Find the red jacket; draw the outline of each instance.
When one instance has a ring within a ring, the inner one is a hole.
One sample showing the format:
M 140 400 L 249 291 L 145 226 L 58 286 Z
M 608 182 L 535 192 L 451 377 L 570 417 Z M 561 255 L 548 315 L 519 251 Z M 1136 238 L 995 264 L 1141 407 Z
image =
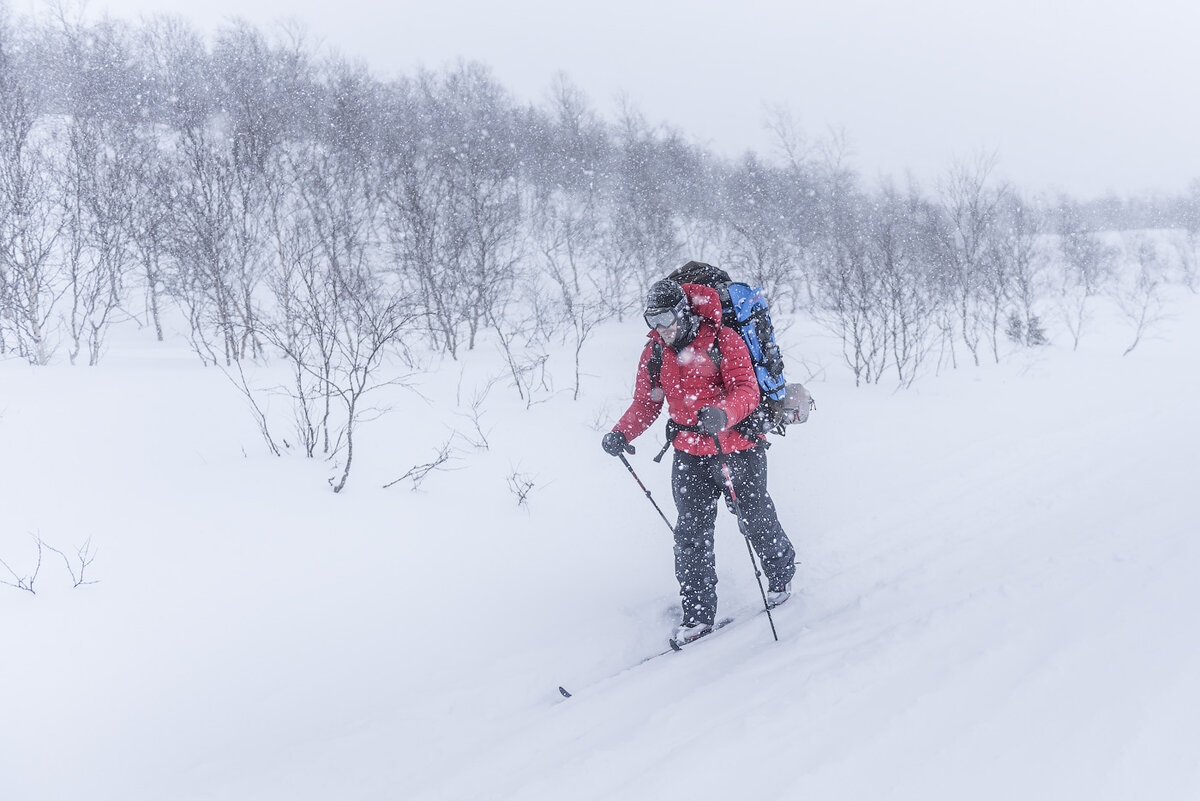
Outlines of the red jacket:
M 695 426 L 699 409 L 706 406 L 718 407 L 728 415 L 727 429 L 718 436 L 722 450 L 728 452 L 750 449 L 758 443 L 730 429 L 757 408 L 760 398 L 759 388 L 749 353 L 739 334 L 731 328 L 720 326 L 721 308 L 719 294 L 709 287 L 684 283 L 683 289 L 701 322 L 695 339 L 677 354 L 655 331 L 650 331 L 638 367 L 633 402 L 614 428 L 631 441 L 648 429 L 660 414 L 664 399 L 653 396 L 647 363 L 651 357 L 653 340 L 663 343 L 663 363 L 660 376 L 662 394 L 667 402 L 671 419 L 680 425 Z M 716 451 L 712 438 L 684 430 L 675 436 L 674 447 L 692 455 L 714 455 Z M 715 339 L 720 357 L 720 368 L 708 357 Z

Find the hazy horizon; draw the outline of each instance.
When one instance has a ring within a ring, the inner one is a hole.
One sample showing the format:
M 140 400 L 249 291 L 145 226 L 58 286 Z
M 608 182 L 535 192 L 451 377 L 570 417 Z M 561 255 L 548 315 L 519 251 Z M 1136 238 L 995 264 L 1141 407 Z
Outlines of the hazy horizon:
M 1158 0 L 1139 5 L 1136 15 L 1114 2 L 1036 4 L 1030 0 L 961 6 L 948 0 L 922 0 L 901 10 L 879 0 L 853 0 L 837 5 L 754 1 L 740 3 L 660 1 L 649 5 L 623 0 L 559 5 L 541 0 L 514 0 L 502 7 L 457 0 L 428 5 L 402 1 L 385 8 L 357 0 L 332 5 L 309 0 L 211 0 L 199 8 L 185 8 L 175 0 L 99 0 L 86 5 L 88 17 L 175 14 L 210 32 L 236 16 L 268 30 L 283 19 L 299 22 L 314 42 L 367 65 L 382 78 L 414 73 L 418 67 L 440 68 L 461 59 L 483 62 L 518 100 L 542 102 L 556 74 L 564 72 L 605 119 L 613 120 L 624 97 L 653 124 L 666 124 L 720 155 L 735 157 L 748 150 L 771 154 L 777 142 L 765 126 L 769 108 L 786 107 L 811 141 L 842 130 L 851 146 L 851 162 L 868 182 L 884 175 L 929 186 L 955 162 L 989 152 L 998 156 L 997 174 L 1029 192 L 1066 192 L 1082 199 L 1184 192 L 1200 175 L 1200 110 L 1189 100 L 1200 57 L 1193 41 L 1200 28 L 1200 8 Z M 9 5 L 17 14 L 38 12 L 34 0 Z

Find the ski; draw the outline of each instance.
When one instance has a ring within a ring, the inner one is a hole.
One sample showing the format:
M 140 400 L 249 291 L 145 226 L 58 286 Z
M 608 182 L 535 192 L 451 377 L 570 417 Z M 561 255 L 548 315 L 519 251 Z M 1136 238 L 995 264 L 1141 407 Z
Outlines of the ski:
M 679 652 L 685 648 L 709 636 L 718 630 L 734 622 L 734 618 L 730 617 L 718 621 L 708 633 L 686 643 L 676 643 L 672 637 L 668 639 L 669 648 L 651 654 L 643 658 L 621 671 L 623 673 L 666 655 Z M 573 693 L 561 685 L 557 688 L 562 697 L 568 699 L 573 697 Z
M 735 618 L 729 617 L 717 621 L 709 631 L 687 642 L 677 642 L 673 637 L 667 641 L 672 650 L 663 652 L 647 659 L 663 655 L 666 653 L 682 651 L 686 647 L 710 636 L 726 626 L 735 622 Z M 777 603 L 767 605 L 764 609 L 759 609 L 747 617 L 755 617 L 765 611 L 773 611 L 781 607 L 791 598 L 790 594 Z M 749 618 L 736 618 L 740 620 Z M 772 631 L 774 627 L 772 622 Z
M 622 673 L 645 664 L 668 654 L 679 653 L 693 645 L 710 637 L 717 632 L 738 621 L 753 619 L 765 610 L 760 609 L 745 616 L 723 618 L 715 623 L 712 629 L 705 634 L 685 643 L 678 643 L 672 638 L 667 639 L 669 647 L 665 650 L 651 654 L 624 669 Z M 574 694 L 561 685 L 557 689 L 564 699 L 572 698 Z M 781 603 L 772 607 L 773 610 L 785 604 Z

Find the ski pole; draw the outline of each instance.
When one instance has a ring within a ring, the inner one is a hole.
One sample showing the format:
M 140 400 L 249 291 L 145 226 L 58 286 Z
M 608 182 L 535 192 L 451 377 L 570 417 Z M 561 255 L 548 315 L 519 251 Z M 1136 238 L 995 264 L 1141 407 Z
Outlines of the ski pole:
M 674 527 L 653 498 L 651 492 L 647 489 L 630 464 L 623 453 L 618 453 L 618 457 L 632 476 L 660 516 L 667 525 L 670 530 L 674 533 Z
M 762 581 L 762 574 L 752 548 L 749 534 L 741 513 L 740 504 L 733 484 L 731 472 L 717 436 L 713 435 L 713 440 L 721 463 L 721 467 L 726 487 L 729 492 L 739 529 L 745 540 L 769 623 L 775 642 L 779 640 Z

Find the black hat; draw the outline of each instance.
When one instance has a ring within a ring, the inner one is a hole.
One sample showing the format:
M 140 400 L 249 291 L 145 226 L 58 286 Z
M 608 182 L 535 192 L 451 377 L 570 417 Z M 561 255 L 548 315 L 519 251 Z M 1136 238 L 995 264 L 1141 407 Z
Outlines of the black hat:
M 670 279 L 662 279 L 651 286 L 648 292 L 645 305 L 645 309 L 661 309 L 676 308 L 684 299 L 684 294 L 679 284 Z

